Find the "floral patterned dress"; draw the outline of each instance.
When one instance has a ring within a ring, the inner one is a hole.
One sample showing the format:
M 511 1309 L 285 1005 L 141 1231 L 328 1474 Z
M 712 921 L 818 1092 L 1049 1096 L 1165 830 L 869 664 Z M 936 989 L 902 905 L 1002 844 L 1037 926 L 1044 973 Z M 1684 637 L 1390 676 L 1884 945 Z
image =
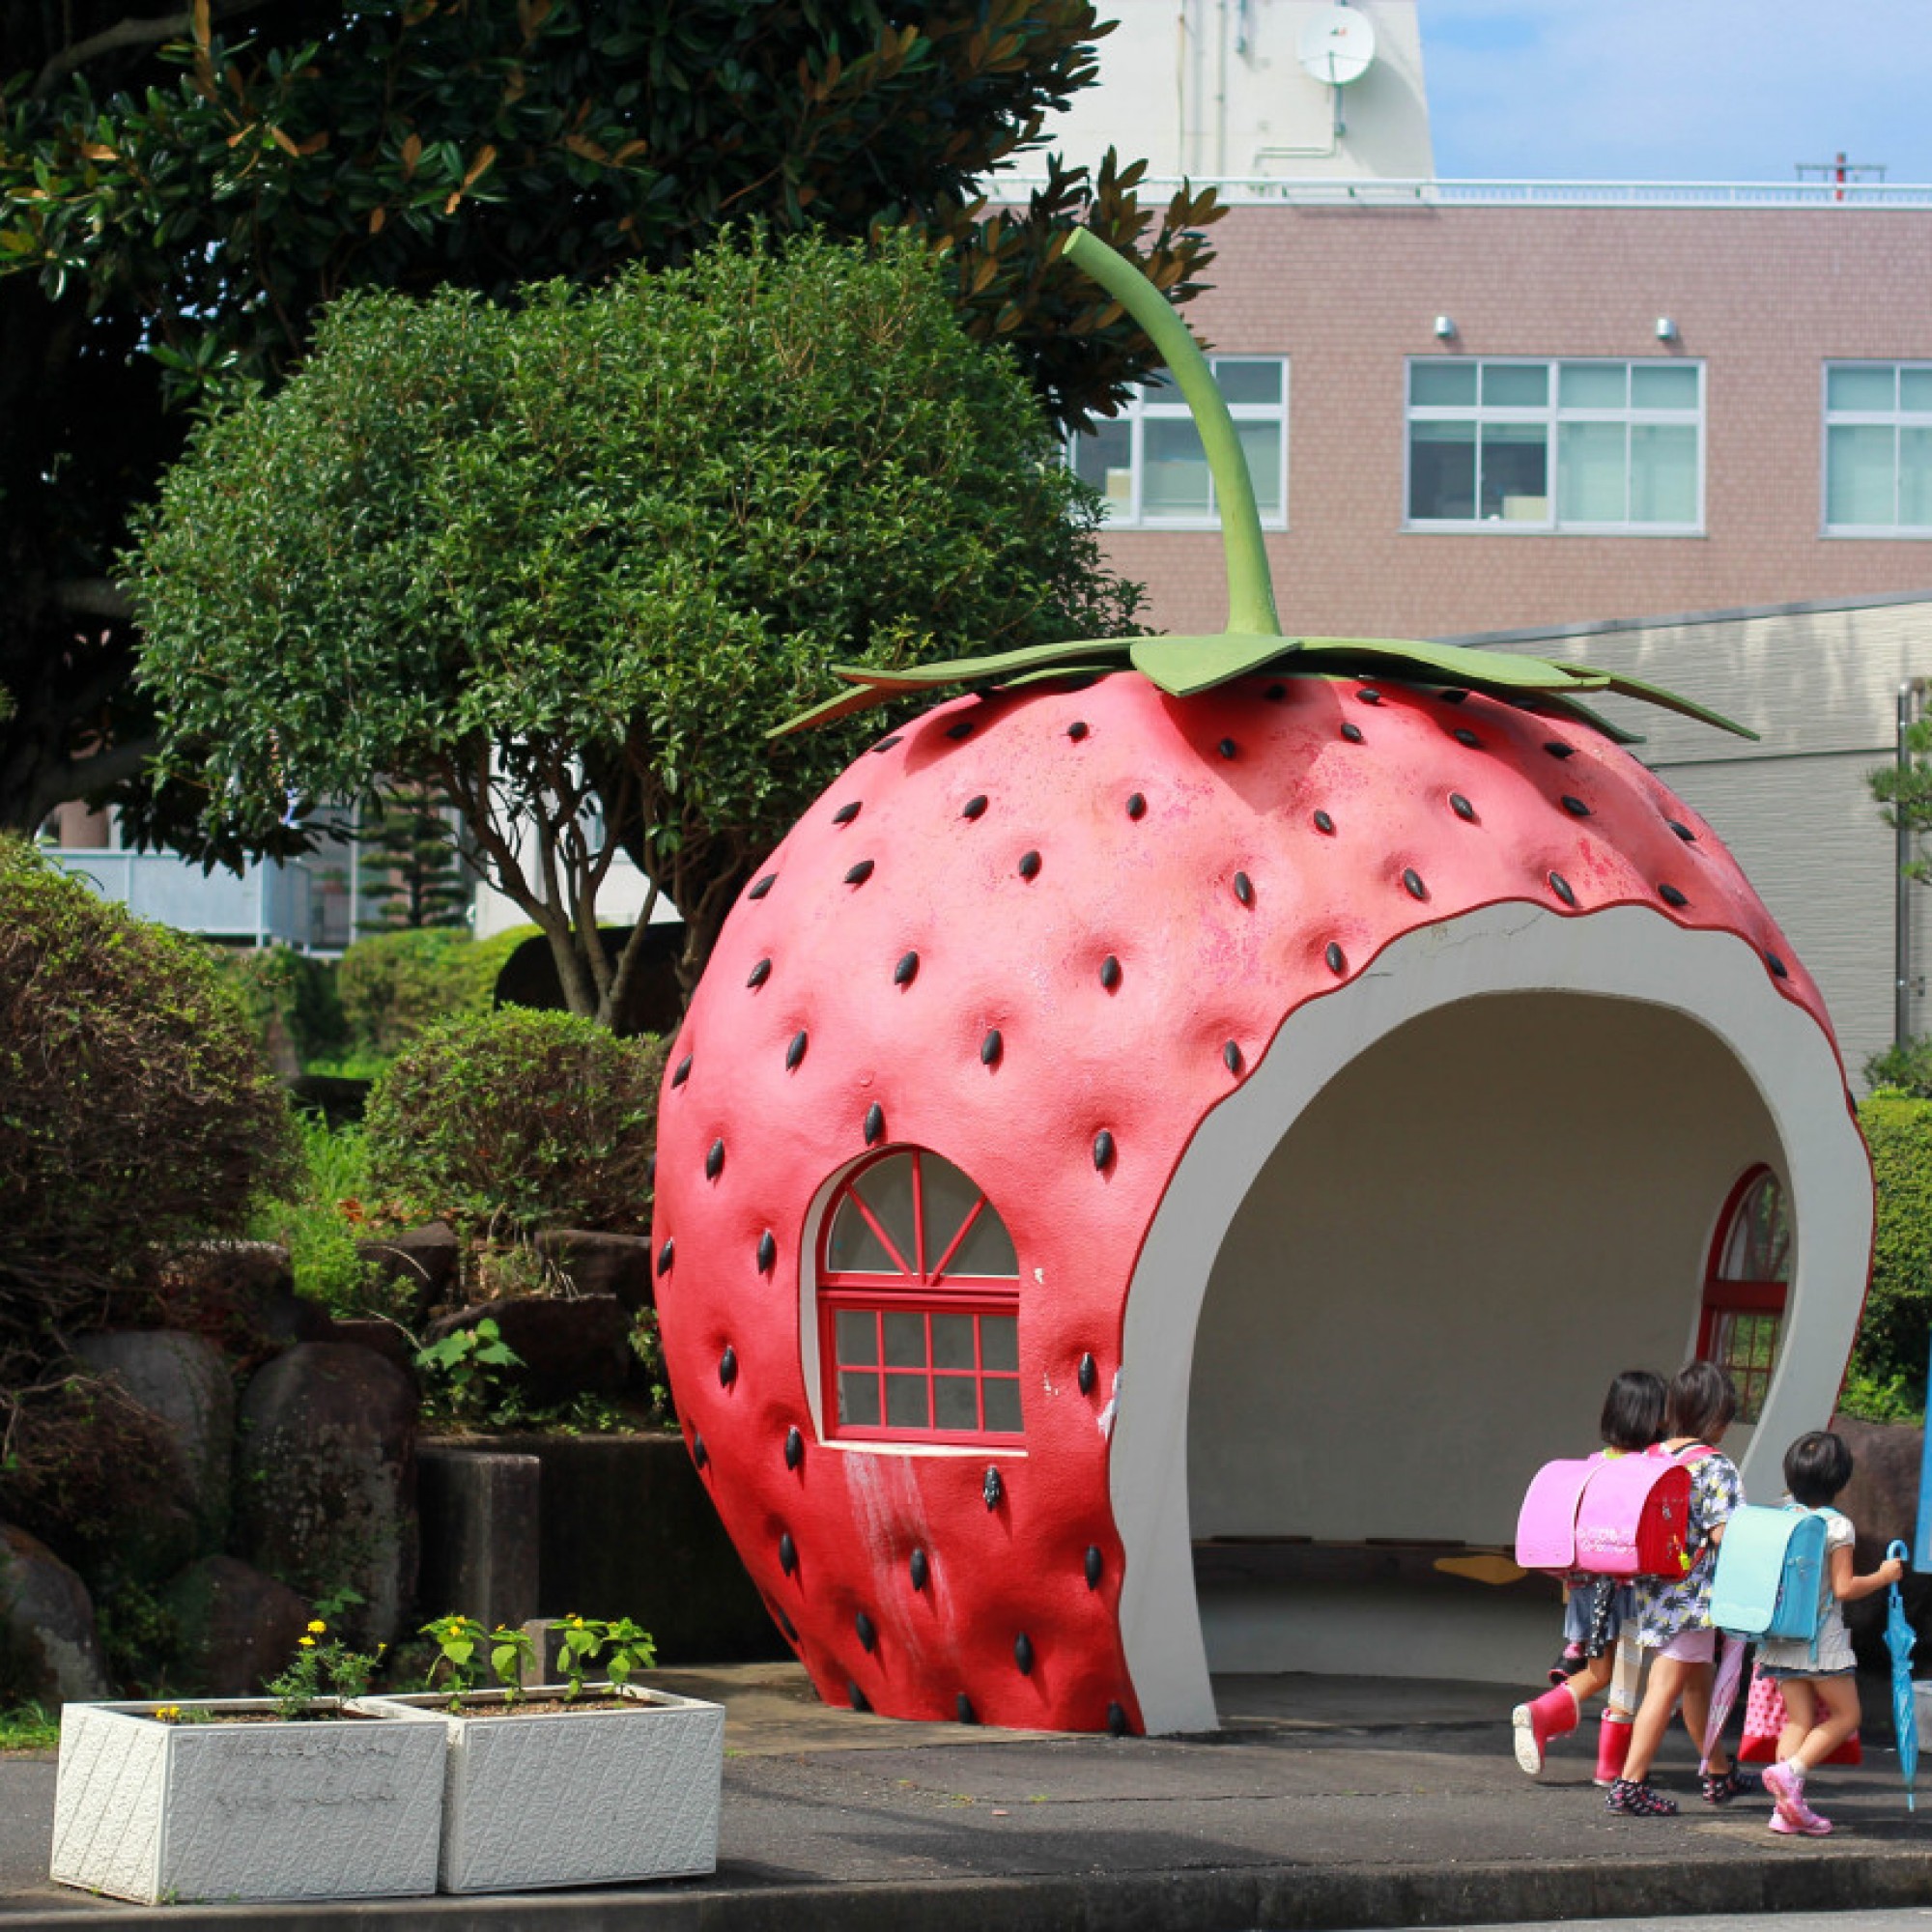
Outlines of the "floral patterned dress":
M 1635 1616 L 1638 1645 L 1645 1650 L 1662 1649 L 1682 1633 L 1710 1627 L 1709 1601 L 1717 1549 L 1709 1541 L 1711 1531 L 1722 1525 L 1744 1501 L 1742 1483 L 1735 1463 L 1714 1450 L 1690 1465 L 1690 1500 L 1688 1547 L 1695 1556 L 1682 1579 L 1639 1578 L 1635 1586 Z

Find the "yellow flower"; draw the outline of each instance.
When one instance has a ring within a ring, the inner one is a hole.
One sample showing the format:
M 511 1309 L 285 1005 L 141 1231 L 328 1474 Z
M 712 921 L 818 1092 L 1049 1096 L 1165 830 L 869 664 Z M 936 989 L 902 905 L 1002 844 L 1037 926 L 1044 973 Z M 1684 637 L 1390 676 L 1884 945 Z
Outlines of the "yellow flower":
M 325 1634 L 327 1628 L 325 1622 L 321 1620 L 313 1620 L 307 1626 L 308 1632 L 313 1634 Z
M 173 1723 L 180 1719 L 180 1709 L 178 1705 L 169 1704 L 157 1707 L 154 1714 L 156 1719 L 164 1723 Z
M 305 1634 L 298 1639 L 299 1647 L 311 1649 L 315 1647 L 315 1637 Z

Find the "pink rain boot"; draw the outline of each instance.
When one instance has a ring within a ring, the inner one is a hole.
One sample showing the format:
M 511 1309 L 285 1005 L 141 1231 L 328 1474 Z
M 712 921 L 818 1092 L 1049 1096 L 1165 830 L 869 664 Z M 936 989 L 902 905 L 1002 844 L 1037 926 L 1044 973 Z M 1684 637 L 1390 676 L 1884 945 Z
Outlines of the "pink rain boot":
M 1542 1769 L 1544 1753 L 1548 1744 L 1576 1729 L 1580 1712 L 1576 1698 L 1566 1687 L 1556 1687 L 1531 1702 L 1518 1706 L 1511 1715 L 1515 1730 L 1515 1755 L 1520 1766 L 1526 1774 L 1535 1775 Z
M 1601 1787 L 1609 1787 L 1622 1774 L 1630 1746 L 1633 1724 L 1631 1719 L 1606 1712 L 1601 1721 L 1598 1757 L 1594 1782 Z

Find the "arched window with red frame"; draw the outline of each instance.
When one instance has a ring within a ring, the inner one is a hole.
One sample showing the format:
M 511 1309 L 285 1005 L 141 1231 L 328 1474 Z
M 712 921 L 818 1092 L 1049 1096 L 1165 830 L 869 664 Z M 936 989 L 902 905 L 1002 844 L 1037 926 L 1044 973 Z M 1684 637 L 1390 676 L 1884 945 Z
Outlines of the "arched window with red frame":
M 1749 1423 L 1758 1419 L 1777 1355 L 1790 1279 L 1794 1243 L 1782 1188 L 1769 1167 L 1757 1166 L 1746 1173 L 1734 1186 L 1719 1223 L 1707 1269 L 1697 1352 L 1729 1372 L 1739 1396 L 1739 1421 Z
M 982 1190 L 955 1166 L 926 1149 L 897 1148 L 883 1153 L 844 1178 L 827 1208 L 818 1254 L 818 1304 L 825 1414 L 830 1432 L 841 1439 L 906 1439 L 954 1443 L 1017 1442 L 1022 1434 L 1018 1351 L 1018 1264 L 1010 1235 Z

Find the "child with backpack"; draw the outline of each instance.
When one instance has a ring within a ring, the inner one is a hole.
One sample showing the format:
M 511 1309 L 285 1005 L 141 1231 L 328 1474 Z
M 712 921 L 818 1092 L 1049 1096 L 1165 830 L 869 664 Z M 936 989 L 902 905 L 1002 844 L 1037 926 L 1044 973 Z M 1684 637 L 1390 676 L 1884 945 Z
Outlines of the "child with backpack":
M 1686 1725 L 1701 1751 L 1709 1712 L 1717 1635 L 1708 1612 L 1714 1557 L 1727 1520 L 1744 1502 L 1738 1468 L 1718 1447 L 1737 1410 L 1736 1392 L 1726 1372 L 1710 1362 L 1697 1359 L 1679 1371 L 1666 1391 L 1665 1439 L 1649 1454 L 1672 1456 L 1690 1465 L 1691 1483 L 1685 1574 L 1680 1578 L 1639 1578 L 1635 1588 L 1637 1641 L 1649 1661 L 1649 1678 L 1634 1722 L 1623 1774 L 1611 1784 L 1605 1802 L 1610 1812 L 1645 1817 L 1677 1815 L 1678 1804 L 1649 1784 L 1650 1768 L 1680 1704 Z M 1701 1782 L 1704 1803 L 1719 1805 L 1755 1787 L 1757 1781 L 1719 1751 L 1711 1759 Z
M 1599 1727 L 1598 1780 L 1607 1784 L 1621 1770 L 1633 1716 L 1634 1672 L 1615 1669 L 1620 1632 L 1633 1607 L 1633 1587 L 1612 1577 L 1577 1572 L 1569 1578 L 1564 1626 L 1564 1661 L 1575 1662 L 1544 1695 L 1518 1705 L 1512 1713 L 1517 1762 L 1530 1776 L 1539 1773 L 1548 1745 L 1577 1727 L 1584 1703 L 1611 1687 L 1614 1672 L 1621 1680 Z M 1650 1371 L 1626 1371 L 1612 1379 L 1599 1421 L 1604 1447 L 1592 1461 L 1609 1459 L 1649 1449 L 1662 1435 L 1666 1385 Z
M 1842 1437 L 1817 1431 L 1798 1438 L 1786 1452 L 1782 1467 L 1792 1502 L 1807 1512 L 1827 1516 L 1826 1563 L 1821 1584 L 1816 1638 L 1769 1639 L 1759 1646 L 1758 1666 L 1777 1683 L 1786 1704 L 1787 1721 L 1777 1745 L 1777 1761 L 1764 1772 L 1764 1787 L 1776 1803 L 1769 1828 L 1778 1834 L 1827 1835 L 1833 1827 L 1806 1802 L 1805 1783 L 1808 1771 L 1829 1758 L 1859 1725 L 1861 1711 L 1855 1659 L 1840 1606 L 1889 1586 L 1903 1575 L 1904 1563 L 1891 1557 L 1864 1576 L 1854 1575 L 1854 1524 L 1833 1506 L 1854 1473 L 1854 1456 Z

